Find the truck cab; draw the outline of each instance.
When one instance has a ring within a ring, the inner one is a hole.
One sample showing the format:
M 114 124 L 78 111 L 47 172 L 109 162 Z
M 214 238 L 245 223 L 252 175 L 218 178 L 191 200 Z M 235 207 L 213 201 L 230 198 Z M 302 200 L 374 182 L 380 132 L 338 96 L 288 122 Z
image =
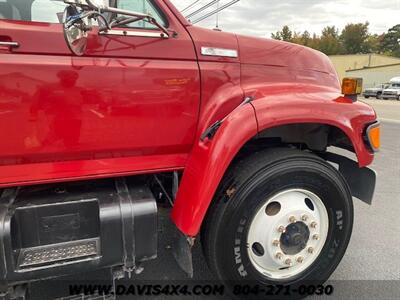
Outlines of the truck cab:
M 189 276 L 193 275 L 191 246 L 201 238 L 208 264 L 218 277 L 230 287 L 235 282 L 294 285 L 309 281 L 320 283 L 327 280 L 345 252 L 351 235 L 353 218 L 352 197 L 371 204 L 376 180 L 375 172 L 368 168 L 380 146 L 378 117 L 372 108 L 356 99 L 361 88 L 359 80 L 350 78 L 341 84 L 328 57 L 318 51 L 290 43 L 195 27 L 167 0 L 143 0 L 93 1 L 7 0 L 0 3 L 0 140 L 0 245 L 0 292 L 5 297 L 12 296 L 29 282 L 103 269 L 110 270 L 114 279 L 135 276 L 147 261 L 157 257 L 157 208 L 168 203 L 176 234 L 170 237 L 177 262 Z M 353 154 L 352 159 L 334 152 L 338 147 Z

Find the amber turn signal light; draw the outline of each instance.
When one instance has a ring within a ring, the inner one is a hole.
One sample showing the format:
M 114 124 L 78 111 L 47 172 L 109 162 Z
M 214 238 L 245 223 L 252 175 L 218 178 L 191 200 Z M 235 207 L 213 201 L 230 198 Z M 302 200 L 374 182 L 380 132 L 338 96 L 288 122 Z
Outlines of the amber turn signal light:
M 342 84 L 342 94 L 344 94 L 346 96 L 352 96 L 361 94 L 362 92 L 363 79 L 361 78 L 344 78 Z
M 374 123 L 368 127 L 366 132 L 367 134 L 368 141 L 373 151 L 375 152 L 379 151 L 380 147 L 380 124 L 378 123 Z

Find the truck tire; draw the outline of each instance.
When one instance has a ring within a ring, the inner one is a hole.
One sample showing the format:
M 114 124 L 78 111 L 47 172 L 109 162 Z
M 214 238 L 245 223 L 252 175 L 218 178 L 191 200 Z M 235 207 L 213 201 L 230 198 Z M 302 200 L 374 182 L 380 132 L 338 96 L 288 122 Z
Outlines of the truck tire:
M 202 227 L 202 243 L 206 259 L 210 267 L 219 279 L 224 281 L 232 293 L 238 297 L 258 297 L 266 295 L 262 292 L 251 290 L 251 286 L 268 288 L 272 286 L 283 285 L 290 289 L 290 293 L 285 295 L 298 298 L 305 296 L 302 290 L 296 291 L 296 287 L 311 285 L 311 289 L 325 282 L 333 272 L 341 260 L 348 245 L 352 230 L 353 220 L 353 208 L 352 197 L 348 186 L 341 174 L 331 165 L 314 154 L 293 149 L 276 148 L 256 153 L 237 162 L 230 168 L 222 181 Z M 244 283 L 250 286 L 250 293 L 248 287 L 241 290 Z M 280 291 L 277 298 L 284 296 Z

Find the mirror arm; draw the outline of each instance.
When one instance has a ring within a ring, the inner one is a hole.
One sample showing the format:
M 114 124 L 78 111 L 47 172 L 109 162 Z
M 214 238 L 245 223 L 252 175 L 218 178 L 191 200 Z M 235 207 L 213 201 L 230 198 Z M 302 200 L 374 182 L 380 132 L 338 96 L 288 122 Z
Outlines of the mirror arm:
M 140 17 L 132 17 L 127 19 L 126 19 L 119 21 L 120 20 L 115 20 L 109 23 L 109 25 L 106 21 L 106 26 L 103 26 L 99 27 L 99 32 L 110 30 L 115 27 L 124 25 L 137 21 L 144 19 Z
M 129 17 L 131 18 L 124 19 L 120 21 L 116 20 L 115 20 L 110 23 L 110 26 L 111 28 L 128 24 L 134 22 L 139 21 L 143 19 L 142 17 Z
M 141 20 L 145 19 L 146 20 L 150 23 L 154 25 L 159 29 L 168 37 L 169 37 L 169 33 L 167 29 L 158 22 L 157 21 L 154 17 L 150 16 L 150 15 L 133 12 L 126 10 L 119 9 L 111 7 L 104 7 L 106 8 L 101 8 L 98 10 L 102 13 L 111 13 L 125 15 L 133 17 L 120 22 L 112 22 L 110 25 L 111 28 L 117 26 L 124 25 L 132 22 Z M 101 28 L 100 32 L 101 31 L 107 30 L 105 28 Z
M 154 25 L 160 29 L 167 37 L 169 37 L 169 33 L 167 29 L 158 22 L 157 21 L 154 17 L 148 16 L 147 18 L 149 22 L 150 23 Z

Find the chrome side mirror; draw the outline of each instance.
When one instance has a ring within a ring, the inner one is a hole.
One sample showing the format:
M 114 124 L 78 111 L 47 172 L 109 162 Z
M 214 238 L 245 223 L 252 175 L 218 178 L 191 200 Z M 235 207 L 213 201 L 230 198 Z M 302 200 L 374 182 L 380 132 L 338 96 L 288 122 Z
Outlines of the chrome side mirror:
M 109 0 L 62 0 L 69 5 L 64 9 L 63 20 L 63 27 L 64 37 L 67 44 L 72 53 L 78 56 L 84 55 L 87 48 L 88 36 L 88 32 L 92 30 L 92 20 L 102 19 L 104 23 L 108 24 L 106 19 L 101 15 L 101 11 L 109 9 L 105 3 Z
M 63 20 L 63 28 L 65 40 L 72 53 L 78 56 L 83 56 L 87 48 L 88 32 L 92 30 L 92 20 L 96 20 L 101 25 L 98 29 L 98 34 L 106 34 L 127 35 L 124 30 L 116 31 L 112 31 L 113 28 L 142 20 L 154 25 L 161 30 L 157 34 L 145 35 L 150 37 L 169 38 L 169 31 L 153 17 L 151 15 L 109 7 L 106 3 L 108 3 L 108 0 L 63 0 L 64 3 L 69 4 L 64 11 Z M 110 22 L 104 17 L 103 13 L 108 13 L 125 16 L 116 19 Z
M 64 37 L 70 51 L 74 54 L 78 56 L 82 56 L 85 52 L 87 47 L 87 43 L 88 33 L 91 29 L 88 18 L 82 18 L 82 13 L 75 5 L 70 5 L 65 8 L 63 18 L 63 27 Z

